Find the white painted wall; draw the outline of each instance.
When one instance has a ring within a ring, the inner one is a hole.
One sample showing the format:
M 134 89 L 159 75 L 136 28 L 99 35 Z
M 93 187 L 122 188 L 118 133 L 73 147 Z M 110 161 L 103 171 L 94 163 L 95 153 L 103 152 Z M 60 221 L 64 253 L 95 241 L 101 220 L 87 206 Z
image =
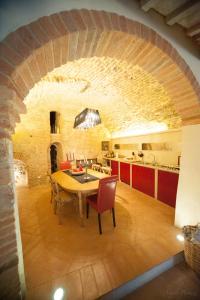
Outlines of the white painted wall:
M 199 157 L 200 151 L 200 125 L 192 125 L 183 127 L 182 137 L 183 136 L 182 148 L 181 167 L 179 181 L 176 206 L 175 223 L 176 226 L 181 227 L 188 224 L 195 225 L 200 221 L 200 161 Z
M 164 18 L 152 11 L 149 15 L 145 13 L 139 8 L 139 1 L 133 0 L 58 0 L 36 0 L 32 1 L 22 0 L 8 0 L 4 1 L 0 1 L 0 40 L 4 39 L 10 32 L 14 31 L 21 26 L 36 20 L 40 17 L 48 15 L 65 10 L 86 8 L 89 9 L 104 10 L 110 12 L 114 12 L 140 22 L 150 27 L 156 31 L 173 45 L 191 68 L 200 84 L 200 71 L 199 73 L 200 65 L 199 54 L 198 50 L 194 48 L 194 45 L 189 38 L 186 37 L 183 30 L 178 26 L 170 27 L 164 23 Z
M 132 150 L 115 150 L 114 148 L 114 144 L 134 144 L 139 147 L 133 147 L 133 151 L 137 154 L 139 149 L 140 151 L 141 149 L 141 144 L 144 143 L 165 143 L 169 146 L 170 150 L 153 151 L 145 150 L 143 151 L 144 155 L 144 161 L 151 162 L 152 162 L 154 158 L 153 155 L 155 155 L 156 162 L 160 164 L 178 165 L 178 156 L 182 154 L 181 153 L 182 134 L 181 130 L 173 130 L 175 131 L 170 131 L 166 132 L 144 135 L 121 138 L 112 139 L 112 148 L 114 152 L 129 157 L 131 157 Z

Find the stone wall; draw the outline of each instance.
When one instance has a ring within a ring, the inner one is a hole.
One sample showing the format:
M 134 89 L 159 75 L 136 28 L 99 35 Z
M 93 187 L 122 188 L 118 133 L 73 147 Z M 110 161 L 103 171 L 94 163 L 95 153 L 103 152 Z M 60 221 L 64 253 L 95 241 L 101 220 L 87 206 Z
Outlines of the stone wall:
M 109 138 L 109 134 L 102 124 L 86 131 L 82 131 L 78 129 L 73 129 L 74 116 L 76 115 L 72 105 L 71 110 L 65 102 L 63 96 L 56 95 L 49 95 L 34 98 L 34 91 L 31 92 L 25 101 L 27 108 L 27 114 L 21 116 L 21 122 L 16 127 L 15 133 L 12 137 L 14 150 L 14 158 L 19 159 L 27 165 L 28 171 L 28 177 L 29 185 L 34 185 L 46 182 L 47 178 L 46 175 L 50 168 L 50 144 L 56 144 L 60 149 L 60 160 L 66 160 L 66 153 L 68 152 L 74 153 L 76 158 L 80 160 L 84 156 L 88 158 L 96 158 L 101 151 L 101 141 Z M 50 111 L 56 111 L 60 113 L 60 134 L 50 134 Z

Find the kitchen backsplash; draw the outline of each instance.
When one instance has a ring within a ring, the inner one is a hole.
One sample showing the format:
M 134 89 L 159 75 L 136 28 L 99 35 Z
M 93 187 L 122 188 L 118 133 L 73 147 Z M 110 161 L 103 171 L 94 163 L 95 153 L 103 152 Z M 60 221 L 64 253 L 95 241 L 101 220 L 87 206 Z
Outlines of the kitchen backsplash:
M 137 155 L 139 150 L 144 153 L 144 160 L 148 162 L 153 161 L 155 155 L 155 159 L 158 163 L 176 165 L 178 164 L 178 158 L 181 154 L 181 138 L 182 134 L 181 130 L 174 130 L 172 131 L 164 132 L 160 133 L 129 137 L 123 138 L 112 139 L 112 150 L 116 153 L 114 154 L 123 155 L 126 157 L 131 157 L 133 151 L 136 155 L 137 159 L 141 159 Z M 143 150 L 148 149 L 150 150 Z M 118 147 L 115 146 L 118 145 Z

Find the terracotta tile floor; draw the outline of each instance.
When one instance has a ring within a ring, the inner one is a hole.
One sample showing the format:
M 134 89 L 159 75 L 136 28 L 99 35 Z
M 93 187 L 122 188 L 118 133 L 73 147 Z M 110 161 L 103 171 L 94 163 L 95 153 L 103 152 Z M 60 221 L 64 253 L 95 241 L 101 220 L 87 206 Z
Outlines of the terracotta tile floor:
M 91 210 L 89 219 L 85 221 L 85 227 L 80 227 L 77 208 L 73 203 L 68 203 L 63 212 L 63 224 L 59 226 L 57 216 L 53 214 L 53 210 L 50 201 L 50 186 L 39 186 L 31 188 L 17 188 L 18 199 L 25 270 L 27 290 L 27 300 L 34 299 L 41 300 L 52 299 L 52 293 L 58 287 L 63 286 L 68 300 L 83 299 L 94 299 L 140 274 L 155 265 L 182 250 L 183 245 L 175 239 L 180 230 L 173 226 L 174 214 L 174 209 L 158 201 L 135 190 L 130 189 L 126 184 L 119 183 L 117 188 L 116 207 L 116 216 L 117 226 L 114 230 L 112 223 L 112 216 L 110 212 L 105 212 L 102 218 L 103 236 L 99 236 L 96 212 Z

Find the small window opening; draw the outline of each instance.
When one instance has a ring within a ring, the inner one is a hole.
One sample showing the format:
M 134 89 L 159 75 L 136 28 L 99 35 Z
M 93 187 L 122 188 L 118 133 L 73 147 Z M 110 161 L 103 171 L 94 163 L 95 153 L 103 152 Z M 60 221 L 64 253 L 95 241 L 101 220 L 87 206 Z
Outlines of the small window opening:
M 50 127 L 51 133 L 56 134 L 54 133 L 59 133 L 59 113 L 54 111 L 51 111 L 50 114 Z

